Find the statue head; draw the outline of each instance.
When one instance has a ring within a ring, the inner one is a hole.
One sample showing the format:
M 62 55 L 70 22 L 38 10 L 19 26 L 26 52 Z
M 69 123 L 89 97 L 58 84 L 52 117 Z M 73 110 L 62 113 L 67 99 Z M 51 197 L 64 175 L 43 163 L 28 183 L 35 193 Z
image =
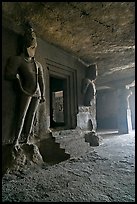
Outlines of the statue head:
M 24 29 L 25 27 L 24 37 L 23 35 L 24 41 L 24 50 L 25 50 L 27 55 L 30 57 L 34 57 L 37 46 L 36 34 L 35 33 L 31 25 L 29 25 L 31 24 L 27 22 L 26 24 L 25 22 L 25 26 Z
M 88 68 L 87 66 L 86 74 L 86 78 L 90 79 L 91 80 L 95 80 L 97 76 L 97 65 L 96 64 L 92 64 L 91 66 L 90 64 Z

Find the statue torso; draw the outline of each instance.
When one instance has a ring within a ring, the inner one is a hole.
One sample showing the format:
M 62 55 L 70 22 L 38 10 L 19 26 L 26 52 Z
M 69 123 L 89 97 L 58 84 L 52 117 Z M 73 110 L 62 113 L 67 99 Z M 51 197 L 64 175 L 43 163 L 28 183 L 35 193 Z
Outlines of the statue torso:
M 21 79 L 23 88 L 27 91 L 31 93 L 33 93 L 36 89 L 37 84 L 38 70 L 36 66 L 36 63 L 34 61 L 28 62 L 23 58 L 21 56 L 20 61 L 20 66 L 18 68 L 17 72 L 19 75 Z
M 36 92 L 36 96 L 39 96 L 40 94 L 38 83 L 38 67 L 35 61 L 34 60 L 30 61 L 28 61 L 22 56 L 17 56 L 11 61 L 15 62 L 11 64 L 13 64 L 13 67 L 9 67 L 12 69 L 13 68 L 16 75 L 17 73 L 19 77 L 18 79 L 20 86 L 21 89 L 29 93 L 30 95 L 34 95 L 35 91 Z

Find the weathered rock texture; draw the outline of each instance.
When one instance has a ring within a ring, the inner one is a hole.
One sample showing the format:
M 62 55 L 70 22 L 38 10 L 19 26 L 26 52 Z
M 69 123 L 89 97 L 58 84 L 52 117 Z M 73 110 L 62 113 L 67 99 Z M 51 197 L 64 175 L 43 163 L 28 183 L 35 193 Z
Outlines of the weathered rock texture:
M 97 127 L 96 122 L 96 100 L 93 100 L 93 102 L 91 106 L 81 106 L 79 107 L 79 111 L 77 115 L 77 127 L 78 127 L 84 130 L 96 130 Z
M 60 47 L 78 57 L 80 61 L 88 65 L 94 62 L 97 63 L 99 71 L 99 76 L 96 83 L 103 84 L 106 80 L 107 82 L 118 79 L 126 78 L 134 76 L 135 62 L 134 55 L 135 57 L 135 2 L 57 2 L 2 2 L 2 8 L 3 20 L 5 25 L 15 31 L 22 32 L 22 28 L 21 26 L 24 20 L 30 20 L 34 25 L 37 35 L 41 38 L 55 45 Z
M 89 143 L 91 147 L 92 146 L 99 146 L 101 141 L 102 141 L 103 138 L 96 133 L 97 132 L 91 131 L 89 131 L 86 133 L 85 134 L 84 138 L 85 136 L 85 141 Z
M 46 164 L 38 165 L 34 167 L 18 172 L 14 174 L 7 174 L 3 177 L 2 182 L 2 201 L 5 202 L 70 202 L 110 202 L 114 203 L 135 202 L 135 135 L 115 135 L 114 137 L 112 133 L 106 134 L 104 132 L 104 136 L 103 144 L 94 148 L 94 151 L 89 150 L 86 154 L 80 157 L 74 158 L 68 160 L 52 166 L 47 166 Z
M 14 149 L 12 144 L 7 144 L 2 147 L 3 152 L 2 157 L 2 174 L 8 173 L 12 173 L 16 171 L 18 171 L 26 167 L 24 166 L 27 165 L 42 164 L 43 162 L 42 156 L 41 155 L 37 146 L 33 144 L 21 144 L 19 149 L 17 150 Z

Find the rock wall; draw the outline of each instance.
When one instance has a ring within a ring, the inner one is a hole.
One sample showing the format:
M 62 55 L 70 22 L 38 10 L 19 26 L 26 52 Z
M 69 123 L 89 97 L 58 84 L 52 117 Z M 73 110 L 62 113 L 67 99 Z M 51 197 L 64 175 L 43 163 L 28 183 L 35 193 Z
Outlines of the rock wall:
M 75 95 L 76 99 L 74 108 L 72 104 L 71 107 L 74 113 L 69 115 L 73 118 L 74 116 L 78 122 L 78 127 L 82 120 L 78 117 L 85 117 L 85 124 L 83 123 L 81 127 L 86 127 L 88 120 L 86 120 L 87 116 L 90 120 L 94 114 L 89 108 L 89 112 L 86 110 L 84 110 L 84 116 L 82 116 L 81 106 L 83 105 L 83 96 L 81 93 L 81 84 L 82 80 L 85 75 L 85 67 L 76 57 L 71 55 L 63 50 L 44 41 L 38 38 L 38 47 L 36 51 L 36 55 L 35 58 L 42 64 L 44 72 L 45 83 L 46 87 L 45 92 L 46 102 L 40 105 L 37 112 L 35 120 L 34 130 L 34 134 L 37 140 L 38 139 L 44 138 L 48 137 L 50 131 L 49 126 L 50 128 L 50 109 L 49 86 L 49 71 L 47 65 L 48 60 L 54 62 L 54 68 L 55 72 L 58 72 L 58 67 L 56 67 L 56 63 L 61 66 L 66 66 L 69 70 L 75 74 L 72 75 L 72 79 L 75 83 L 76 94 Z M 2 90 L 3 88 L 2 95 L 2 140 L 3 144 L 7 144 L 12 142 L 14 137 L 14 131 L 16 124 L 16 114 L 18 110 L 16 94 L 13 86 L 12 82 L 5 80 L 4 75 L 5 67 L 8 57 L 16 55 L 18 50 L 18 39 L 19 35 L 16 33 L 3 27 L 2 32 Z M 71 91 L 74 89 L 73 84 L 70 84 Z M 77 126 L 73 126 L 74 129 Z M 72 98 L 73 100 L 73 95 Z

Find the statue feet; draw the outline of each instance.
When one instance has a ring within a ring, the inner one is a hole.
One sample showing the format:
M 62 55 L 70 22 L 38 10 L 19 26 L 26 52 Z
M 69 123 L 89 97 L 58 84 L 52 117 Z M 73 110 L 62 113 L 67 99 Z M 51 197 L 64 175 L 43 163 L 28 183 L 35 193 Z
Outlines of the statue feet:
M 25 137 L 25 139 L 20 141 L 19 139 L 14 139 L 13 144 L 13 149 L 16 151 L 14 152 L 18 152 L 20 149 L 20 144 L 29 144 L 29 137 Z
M 20 145 L 18 141 L 19 140 L 15 140 L 13 143 L 13 148 L 17 153 L 20 149 Z
M 28 144 L 29 144 L 29 138 L 26 138 L 23 143 Z
M 29 136 L 26 136 L 26 134 L 22 134 L 20 139 L 19 143 L 24 144 L 28 144 L 29 142 Z

